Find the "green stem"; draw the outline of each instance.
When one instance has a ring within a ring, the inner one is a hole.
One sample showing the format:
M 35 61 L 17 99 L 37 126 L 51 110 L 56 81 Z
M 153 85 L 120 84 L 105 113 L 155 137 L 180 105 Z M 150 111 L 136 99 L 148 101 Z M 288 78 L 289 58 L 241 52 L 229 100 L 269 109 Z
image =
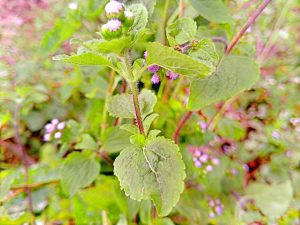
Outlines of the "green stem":
M 167 43 L 166 26 L 167 28 L 168 17 L 169 1 L 170 0 L 165 0 L 164 10 L 163 15 L 163 25 L 162 29 L 163 33 L 163 44 L 166 45 Z

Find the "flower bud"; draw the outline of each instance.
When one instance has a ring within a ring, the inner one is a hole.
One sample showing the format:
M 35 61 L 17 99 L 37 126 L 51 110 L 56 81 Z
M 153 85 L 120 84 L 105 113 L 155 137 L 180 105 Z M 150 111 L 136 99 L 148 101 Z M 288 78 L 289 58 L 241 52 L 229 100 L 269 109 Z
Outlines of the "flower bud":
M 107 23 L 102 26 L 101 31 L 102 36 L 106 39 L 109 40 L 120 37 L 122 34 L 122 22 L 120 20 L 116 19 L 110 19 L 112 20 L 108 20 Z
M 153 84 L 158 84 L 160 81 L 160 79 L 157 73 L 156 73 L 152 76 L 151 81 Z
M 110 2 L 106 4 L 105 9 L 106 14 L 107 18 L 111 19 L 113 18 L 124 19 L 124 7 L 122 3 L 115 0 L 111 0 Z
M 127 10 L 125 10 L 124 14 L 125 16 L 124 25 L 129 28 L 130 27 L 133 25 L 134 21 L 134 15 L 131 11 Z

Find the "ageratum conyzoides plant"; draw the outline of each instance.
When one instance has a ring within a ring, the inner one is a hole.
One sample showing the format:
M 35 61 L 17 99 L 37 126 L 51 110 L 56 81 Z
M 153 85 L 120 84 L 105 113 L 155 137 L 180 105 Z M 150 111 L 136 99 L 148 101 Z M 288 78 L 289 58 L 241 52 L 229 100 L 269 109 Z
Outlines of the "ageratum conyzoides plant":
M 184 183 L 186 175 L 184 162 L 175 137 L 175 142 L 161 135 L 164 131 L 151 126 L 154 119 L 158 120 L 164 116 L 152 112 L 157 101 L 157 96 L 153 91 L 143 88 L 139 83 L 142 77 L 151 75 L 151 82 L 156 85 L 165 77 L 178 83 L 178 77 L 188 78 L 190 85 L 190 92 L 186 107 L 187 115 L 204 107 L 222 100 L 228 99 L 251 87 L 259 79 L 259 67 L 250 57 L 231 54 L 231 51 L 238 39 L 222 53 L 216 51 L 213 39 L 196 39 L 197 25 L 192 18 L 176 16 L 168 25 L 164 32 L 167 41 L 163 44 L 147 38 L 152 31 L 148 26 L 148 12 L 145 6 L 140 3 L 127 5 L 115 0 L 111 0 L 105 7 L 107 21 L 98 32 L 99 38 L 82 42 L 76 53 L 69 55 L 58 55 L 53 58 L 56 60 L 82 66 L 97 66 L 106 67 L 110 72 L 111 76 L 119 75 L 130 88 L 130 92 L 116 94 L 112 96 L 108 96 L 108 100 L 105 106 L 111 117 L 122 119 L 120 129 L 130 134 L 128 144 L 120 153 L 114 161 L 114 173 L 118 178 L 121 188 L 127 196 L 138 201 L 151 199 L 154 203 L 159 216 L 167 216 L 178 201 L 184 189 Z M 217 214 L 221 212 L 221 202 L 216 211 Z M 88 180 L 81 187 L 87 186 L 92 180 Z M 207 165 L 207 171 L 212 170 L 212 165 Z M 217 164 L 217 160 L 210 159 Z M 252 18 L 253 22 L 258 15 Z M 196 160 L 197 165 L 202 164 Z M 75 158 L 79 157 L 77 152 Z

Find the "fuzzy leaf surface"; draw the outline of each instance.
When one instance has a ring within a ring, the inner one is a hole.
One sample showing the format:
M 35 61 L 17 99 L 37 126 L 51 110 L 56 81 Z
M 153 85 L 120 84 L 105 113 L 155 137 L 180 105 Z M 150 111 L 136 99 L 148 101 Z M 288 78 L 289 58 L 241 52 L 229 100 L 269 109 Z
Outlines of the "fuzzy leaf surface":
M 115 161 L 114 166 L 114 171 L 120 182 L 121 187 L 125 192 L 129 196 L 133 199 L 138 201 L 148 199 L 152 199 L 160 216 L 164 216 L 168 215 L 177 202 L 184 188 L 185 168 L 178 146 L 171 141 L 162 137 L 160 137 L 147 141 L 144 148 L 133 146 L 127 148 L 122 151 Z

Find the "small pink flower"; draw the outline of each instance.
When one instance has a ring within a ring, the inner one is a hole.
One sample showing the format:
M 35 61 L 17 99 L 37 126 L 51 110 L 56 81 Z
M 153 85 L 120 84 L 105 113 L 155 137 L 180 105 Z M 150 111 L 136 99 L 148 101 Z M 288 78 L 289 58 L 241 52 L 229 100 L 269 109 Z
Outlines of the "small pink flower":
M 55 125 L 51 123 L 49 123 L 45 125 L 45 129 L 47 133 L 52 133 L 55 129 Z
M 52 119 L 51 123 L 55 125 L 56 125 L 60 122 L 59 121 L 56 117 L 55 119 Z
M 160 81 L 160 79 L 157 73 L 156 73 L 152 76 L 151 81 L 153 84 L 158 84 Z
M 45 142 L 50 141 L 51 137 L 51 135 L 49 134 L 45 134 L 43 137 L 43 139 Z
M 212 161 L 214 165 L 219 165 L 219 161 L 220 162 L 218 158 L 213 158 Z
M 171 71 L 167 71 L 167 76 L 172 80 L 176 80 L 179 76 L 180 75 Z
M 122 24 L 120 20 L 116 19 L 111 19 L 110 21 L 109 19 L 105 25 L 102 26 L 104 26 L 111 31 L 117 31 L 119 28 L 120 30 L 120 28 Z
M 209 172 L 213 171 L 213 166 L 209 165 L 206 167 L 207 172 Z
M 122 10 L 123 6 L 123 4 L 117 1 L 113 0 L 110 1 L 110 2 L 106 4 L 105 8 L 105 12 L 108 14 L 113 13 L 118 13 Z
M 60 132 L 56 132 L 54 135 L 55 140 L 56 139 L 60 139 L 62 137 L 62 133 Z
M 216 215 L 212 212 L 210 212 L 209 215 L 210 218 L 214 218 L 215 216 Z
M 152 73 L 155 73 L 161 68 L 157 65 L 152 65 L 148 67 L 148 71 Z
M 65 127 L 65 122 L 60 122 L 57 126 L 58 131 L 59 130 L 63 130 Z

